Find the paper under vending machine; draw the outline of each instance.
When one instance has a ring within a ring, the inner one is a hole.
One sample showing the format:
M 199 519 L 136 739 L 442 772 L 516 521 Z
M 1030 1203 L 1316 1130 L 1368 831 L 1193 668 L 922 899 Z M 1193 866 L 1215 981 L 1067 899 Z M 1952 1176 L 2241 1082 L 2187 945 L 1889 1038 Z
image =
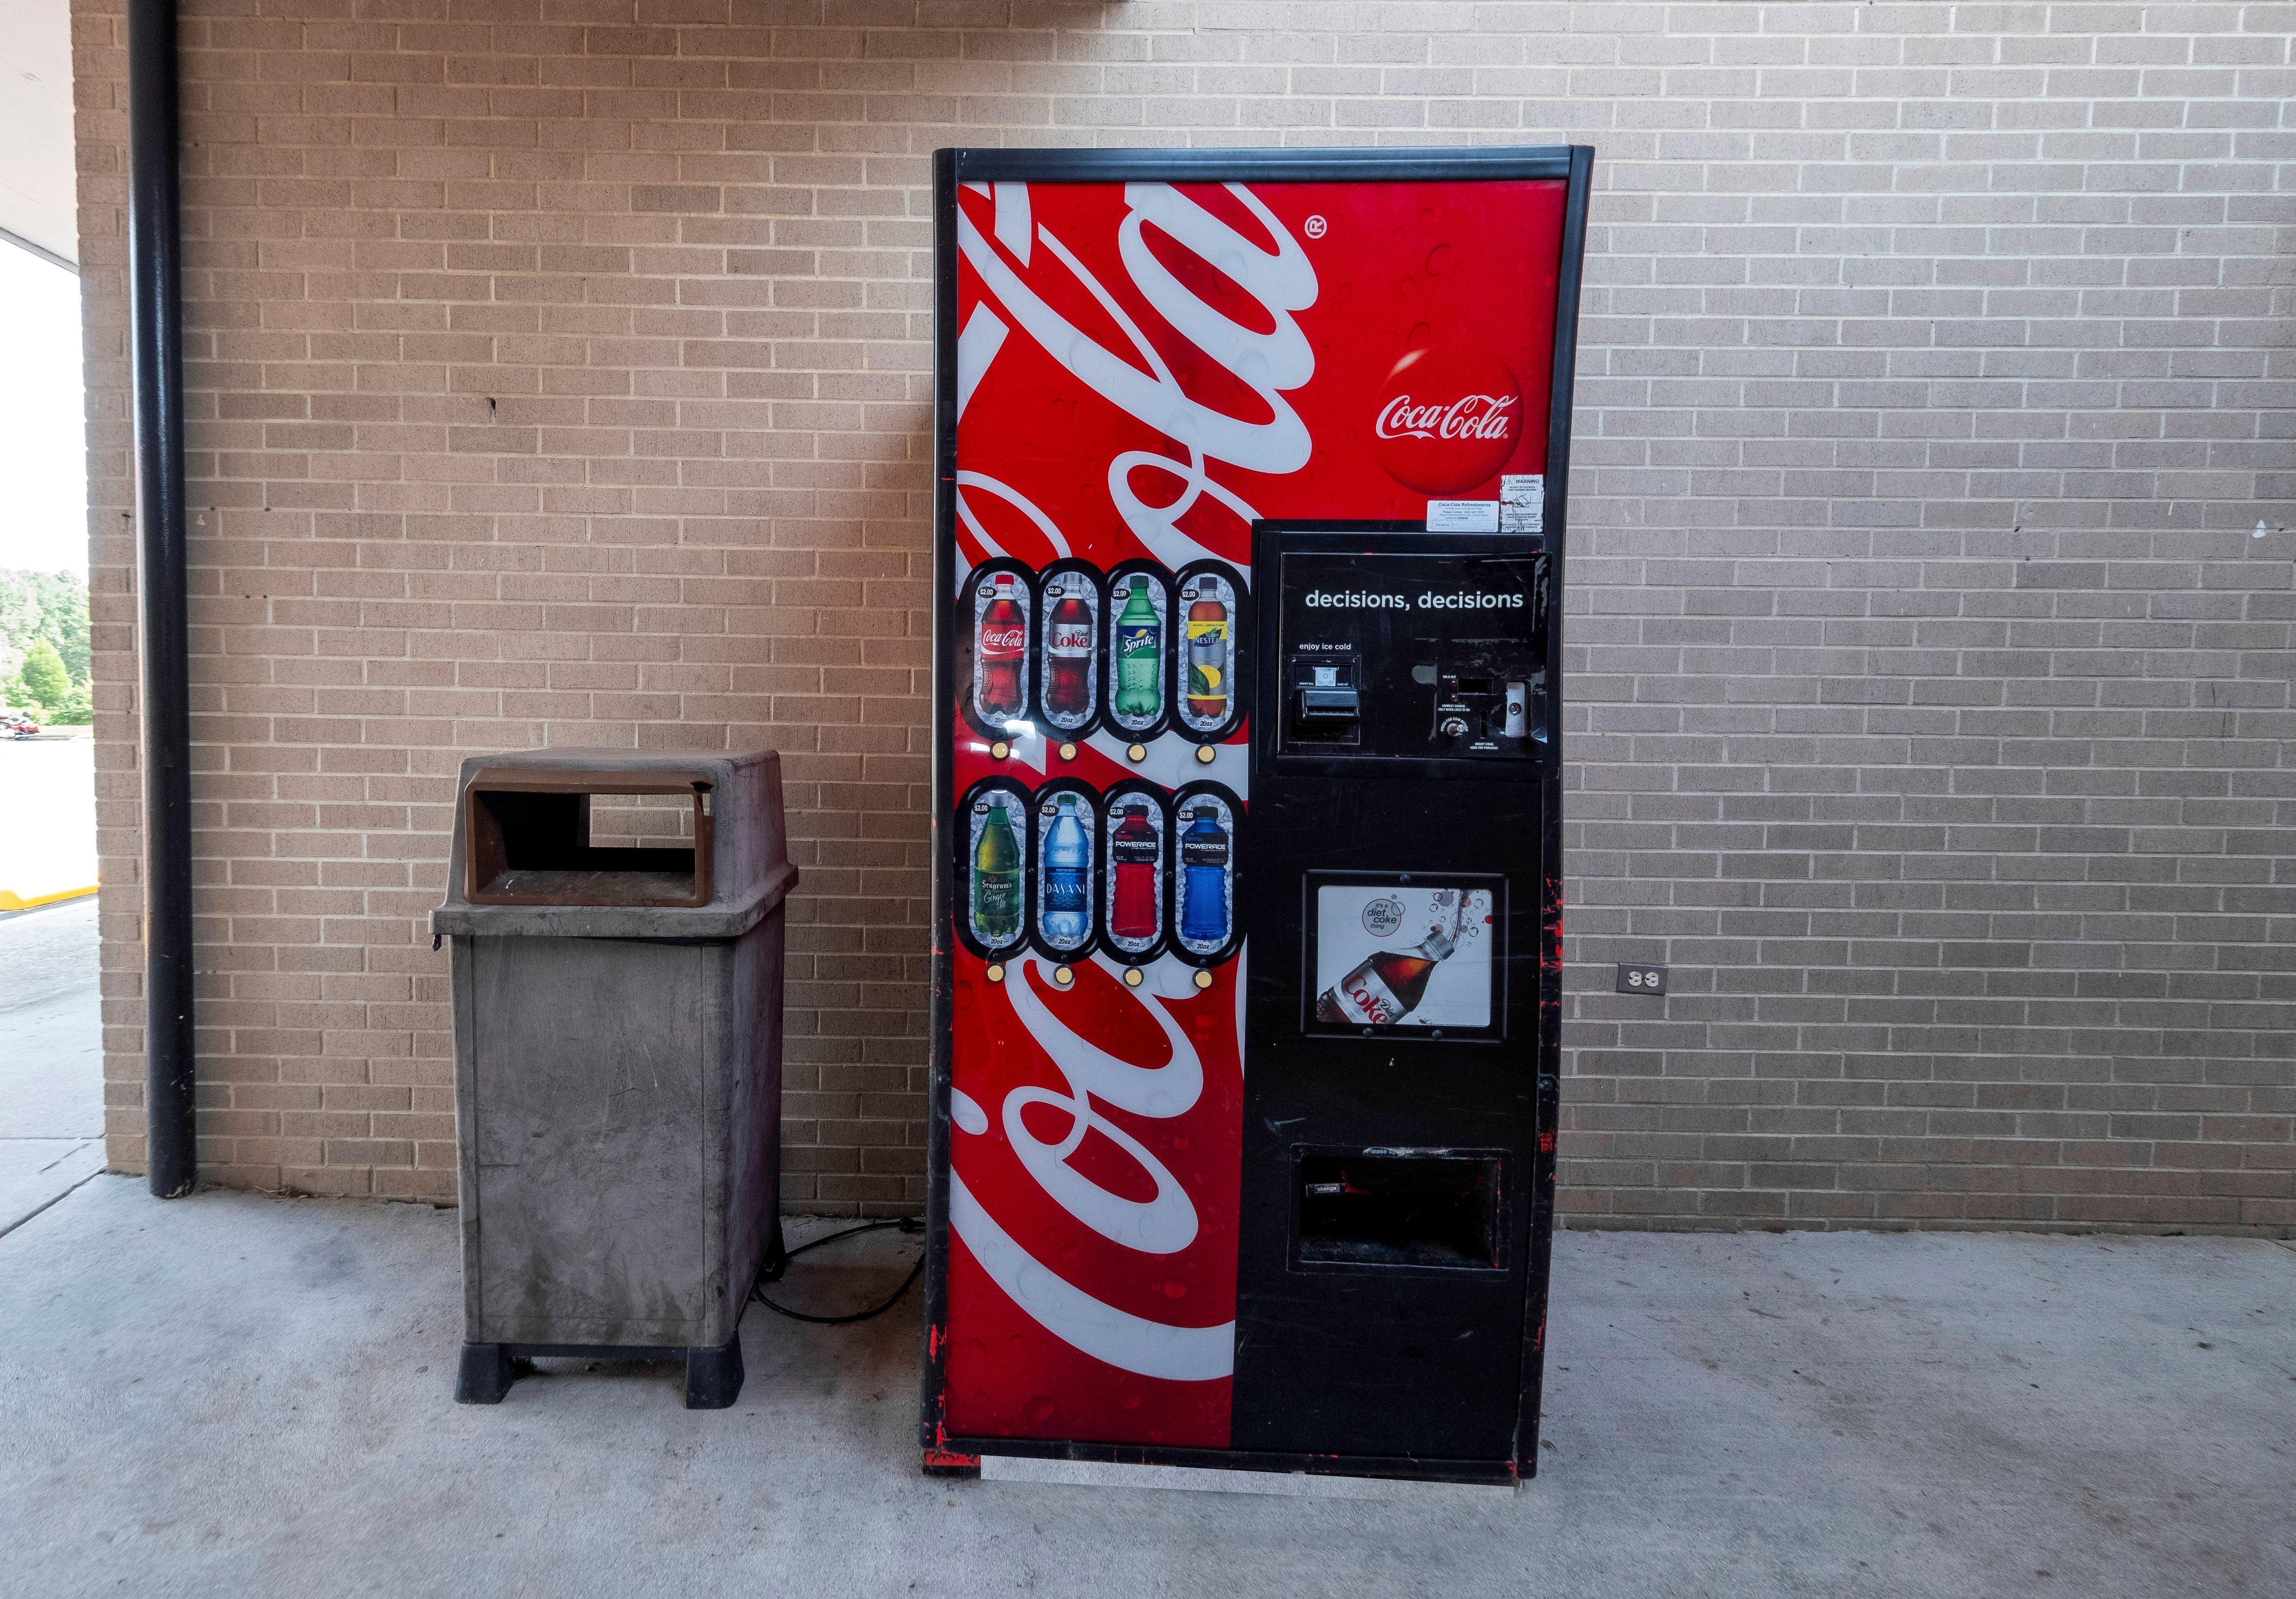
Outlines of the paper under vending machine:
M 1505 1481 L 1535 1468 L 1554 1168 L 1560 975 L 1561 619 L 1573 353 L 1592 151 L 1578 148 L 1371 151 L 942 151 L 937 155 L 937 557 L 934 967 L 923 1456 L 928 1471 L 967 1473 L 992 1455 Z

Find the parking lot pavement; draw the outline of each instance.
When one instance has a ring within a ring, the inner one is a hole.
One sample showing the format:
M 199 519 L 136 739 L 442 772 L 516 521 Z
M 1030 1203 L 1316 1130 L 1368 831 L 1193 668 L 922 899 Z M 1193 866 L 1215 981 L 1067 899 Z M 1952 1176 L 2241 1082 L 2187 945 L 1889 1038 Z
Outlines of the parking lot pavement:
M 0 1235 L 101 1169 L 103 1162 L 96 899 L 89 897 L 0 917 Z

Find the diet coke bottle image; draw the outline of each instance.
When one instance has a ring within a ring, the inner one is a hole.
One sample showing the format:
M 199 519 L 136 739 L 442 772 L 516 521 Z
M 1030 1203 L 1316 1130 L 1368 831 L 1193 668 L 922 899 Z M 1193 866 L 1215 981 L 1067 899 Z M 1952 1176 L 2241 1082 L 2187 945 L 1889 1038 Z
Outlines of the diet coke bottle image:
M 1111 938 L 1121 945 L 1144 947 L 1156 939 L 1160 923 L 1157 882 L 1162 842 L 1144 800 L 1124 804 L 1109 843 L 1112 883 L 1108 929 Z
M 1185 711 L 1190 724 L 1200 728 L 1215 727 L 1227 718 L 1230 686 L 1231 611 L 1221 592 L 1225 586 L 1208 577 L 1191 581 L 1185 589 L 1186 684 Z
M 976 630 L 975 705 L 981 717 L 995 722 L 1024 715 L 1023 668 L 1027 640 L 1027 619 L 1016 593 L 1013 575 L 1001 572 L 980 591 L 988 601 L 980 613 Z
M 1161 710 L 1162 618 L 1152 594 L 1152 581 L 1144 574 L 1135 578 L 1112 628 L 1115 680 L 1111 708 L 1118 719 L 1128 726 L 1143 726 L 1155 719 Z
M 1065 791 L 1057 796 L 1057 807 L 1042 846 L 1040 874 L 1042 900 L 1039 926 L 1046 942 L 1061 949 L 1075 949 L 1090 935 L 1091 840 L 1077 812 L 1078 796 Z
M 1091 663 L 1095 645 L 1093 612 L 1086 599 L 1086 581 L 1080 575 L 1054 578 L 1046 631 L 1044 705 L 1048 718 L 1065 726 L 1081 724 L 1088 716 L 1092 706 Z
M 1199 950 L 1216 948 L 1228 939 L 1230 911 L 1227 878 L 1231 850 L 1230 834 L 1221 824 L 1220 808 L 1211 801 L 1201 801 L 1187 816 L 1188 825 L 1179 838 L 1179 857 L 1182 869 L 1180 935 L 1184 942 Z
M 1393 1026 L 1419 1006 L 1436 965 L 1452 955 L 1456 947 L 1463 902 L 1452 915 L 1450 927 L 1433 926 L 1417 947 L 1406 952 L 1382 951 L 1365 959 L 1320 996 L 1316 1004 L 1316 1019 L 1322 1022 L 1379 1026 Z

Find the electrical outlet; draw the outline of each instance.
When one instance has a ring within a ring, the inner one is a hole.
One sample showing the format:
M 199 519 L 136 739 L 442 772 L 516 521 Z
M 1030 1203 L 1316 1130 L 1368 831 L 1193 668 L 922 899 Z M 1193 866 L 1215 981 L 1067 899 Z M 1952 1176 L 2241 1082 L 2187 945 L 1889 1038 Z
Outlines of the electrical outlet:
M 1616 991 L 1624 994 L 1663 996 L 1666 992 L 1668 967 L 1660 965 L 1619 963 L 1617 969 Z

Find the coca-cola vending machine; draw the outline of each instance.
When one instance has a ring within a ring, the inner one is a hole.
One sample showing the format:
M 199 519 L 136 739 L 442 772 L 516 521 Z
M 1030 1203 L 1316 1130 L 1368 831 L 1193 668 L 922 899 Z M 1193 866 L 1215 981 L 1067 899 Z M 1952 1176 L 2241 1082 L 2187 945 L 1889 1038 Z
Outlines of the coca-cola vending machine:
M 934 967 L 924 1457 L 929 1471 L 968 1472 L 988 1454 L 1507 1481 L 1534 1470 L 1553 1185 L 1561 936 L 1560 623 L 1573 353 L 1592 151 L 1578 148 L 1372 151 L 941 151 L 937 157 L 937 565 Z

